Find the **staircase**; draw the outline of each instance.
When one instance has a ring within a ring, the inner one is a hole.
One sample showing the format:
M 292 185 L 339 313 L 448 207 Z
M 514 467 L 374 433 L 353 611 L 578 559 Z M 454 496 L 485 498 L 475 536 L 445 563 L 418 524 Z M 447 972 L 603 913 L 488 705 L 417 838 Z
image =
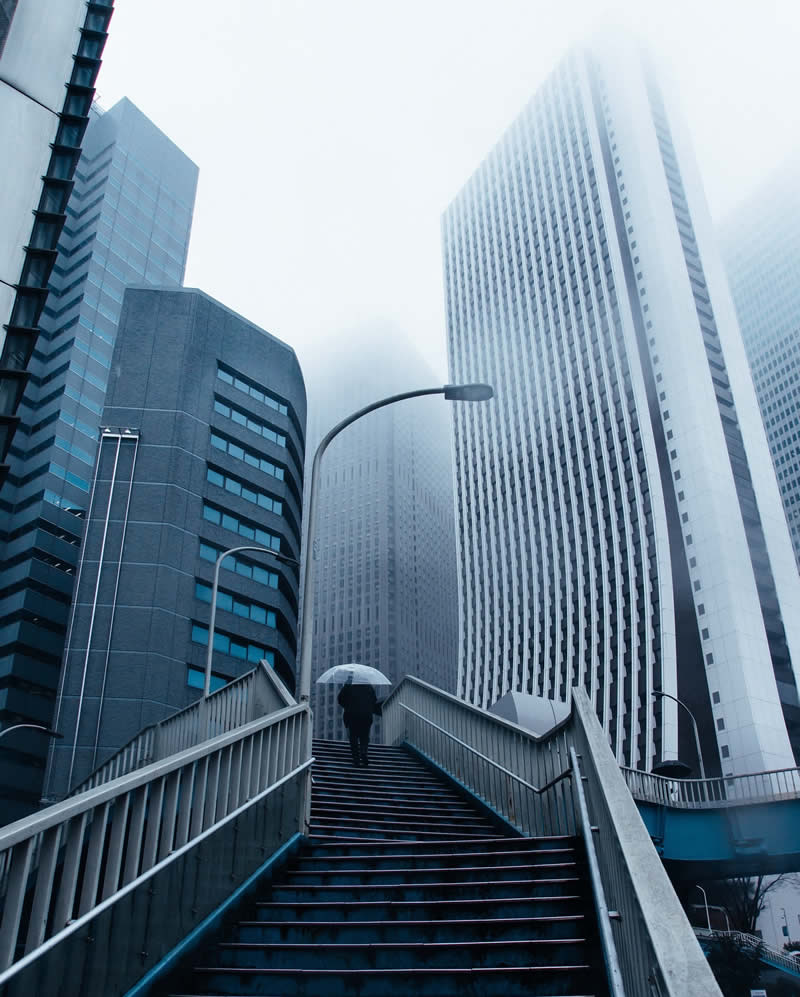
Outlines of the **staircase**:
M 310 841 L 264 897 L 237 915 L 246 918 L 228 928 L 224 938 L 194 956 L 195 966 L 172 979 L 161 995 L 175 997 L 210 995 L 268 995 L 272 997 L 407 997 L 432 994 L 438 997 L 607 996 L 608 991 L 580 842 L 570 837 L 522 838 L 490 819 L 427 766 L 402 748 L 371 745 L 369 768 L 354 768 L 345 743 L 316 741 Z

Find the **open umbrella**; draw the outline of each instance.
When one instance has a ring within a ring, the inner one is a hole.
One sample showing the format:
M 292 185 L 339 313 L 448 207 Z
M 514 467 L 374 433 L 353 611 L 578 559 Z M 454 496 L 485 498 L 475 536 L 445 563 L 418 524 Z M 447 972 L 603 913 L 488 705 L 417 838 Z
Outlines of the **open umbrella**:
M 350 679 L 355 684 L 365 684 L 377 687 L 384 686 L 391 686 L 392 682 L 376 668 L 357 663 L 349 663 L 334 666 L 328 669 L 316 680 L 316 684 L 344 684 Z

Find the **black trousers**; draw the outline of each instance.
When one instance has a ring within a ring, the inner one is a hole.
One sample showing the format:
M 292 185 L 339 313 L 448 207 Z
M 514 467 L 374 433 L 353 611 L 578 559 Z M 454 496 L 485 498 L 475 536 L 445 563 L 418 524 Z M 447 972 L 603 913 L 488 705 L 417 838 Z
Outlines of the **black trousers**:
M 348 728 L 351 751 L 354 765 L 360 764 L 365 765 L 368 763 L 367 751 L 369 742 L 369 737 L 372 721 L 372 716 L 361 718 L 355 718 L 351 720 Z

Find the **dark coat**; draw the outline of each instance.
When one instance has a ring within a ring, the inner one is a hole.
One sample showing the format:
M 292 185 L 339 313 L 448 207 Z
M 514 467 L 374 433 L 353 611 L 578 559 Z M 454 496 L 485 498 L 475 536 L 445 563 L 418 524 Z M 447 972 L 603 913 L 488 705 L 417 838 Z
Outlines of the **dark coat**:
M 371 724 L 374 709 L 377 703 L 377 698 L 374 687 L 367 684 L 347 684 L 340 691 L 337 698 L 339 705 L 343 707 L 344 713 L 343 719 L 345 726 L 349 727 L 353 722 L 357 725 L 366 725 Z

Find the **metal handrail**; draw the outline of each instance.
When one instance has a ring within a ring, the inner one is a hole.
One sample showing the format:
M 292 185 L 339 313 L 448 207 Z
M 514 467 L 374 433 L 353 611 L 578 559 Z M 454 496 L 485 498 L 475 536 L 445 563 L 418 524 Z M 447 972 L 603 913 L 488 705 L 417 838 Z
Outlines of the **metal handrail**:
M 131 890 L 167 860 L 200 842 L 205 834 L 253 805 L 285 778 L 297 778 L 310 766 L 310 721 L 308 707 L 296 705 L 262 717 L 50 807 L 0 830 L 0 865 L 3 908 L 0 923 L 0 986 L 22 967 L 17 946 L 22 946 L 26 957 L 49 945 Z
M 763 960 L 767 960 L 772 964 L 776 964 L 790 971 L 795 975 L 800 975 L 800 951 L 797 960 L 783 952 L 765 944 L 758 936 L 735 930 L 731 931 L 694 927 L 694 931 L 697 936 L 703 938 L 729 937 L 737 941 L 742 945 L 751 948 L 761 950 Z
M 401 708 L 436 730 L 484 762 L 490 765 L 515 782 L 538 795 L 543 794 L 563 779 L 572 776 L 572 766 L 568 767 L 541 787 L 537 787 L 533 785 L 468 744 L 432 722 L 404 704 L 400 704 Z
M 406 742 L 462 784 L 525 835 L 580 835 L 597 860 L 593 883 L 596 910 L 606 952 L 616 951 L 617 975 L 613 954 L 605 957 L 612 995 L 634 997 L 721 997 L 706 960 L 664 870 L 589 699 L 583 688 L 572 689 L 572 713 L 545 735 L 538 735 L 411 677 L 405 677 L 383 704 L 383 737 L 387 743 Z M 573 769 L 572 779 L 561 778 L 569 767 Z
M 586 849 L 587 861 L 595 906 L 598 914 L 598 922 L 607 976 L 611 997 L 626 997 L 616 948 L 611 927 L 611 918 L 618 916 L 618 912 L 609 911 L 593 837 L 594 829 L 591 823 L 582 783 L 583 779 L 579 762 L 574 747 L 570 747 L 573 777 L 573 790 L 576 795 L 580 826 Z
M 255 719 L 274 709 L 292 705 L 295 701 L 271 667 L 263 660 L 256 667 L 212 693 L 207 700 L 201 698 L 157 723 L 147 726 L 73 789 L 70 795 L 83 792 L 203 741 Z
M 638 800 L 681 809 L 716 809 L 762 802 L 770 802 L 800 798 L 800 768 L 786 768 L 746 774 L 698 779 L 676 779 L 623 767 L 622 772 L 632 796 Z

